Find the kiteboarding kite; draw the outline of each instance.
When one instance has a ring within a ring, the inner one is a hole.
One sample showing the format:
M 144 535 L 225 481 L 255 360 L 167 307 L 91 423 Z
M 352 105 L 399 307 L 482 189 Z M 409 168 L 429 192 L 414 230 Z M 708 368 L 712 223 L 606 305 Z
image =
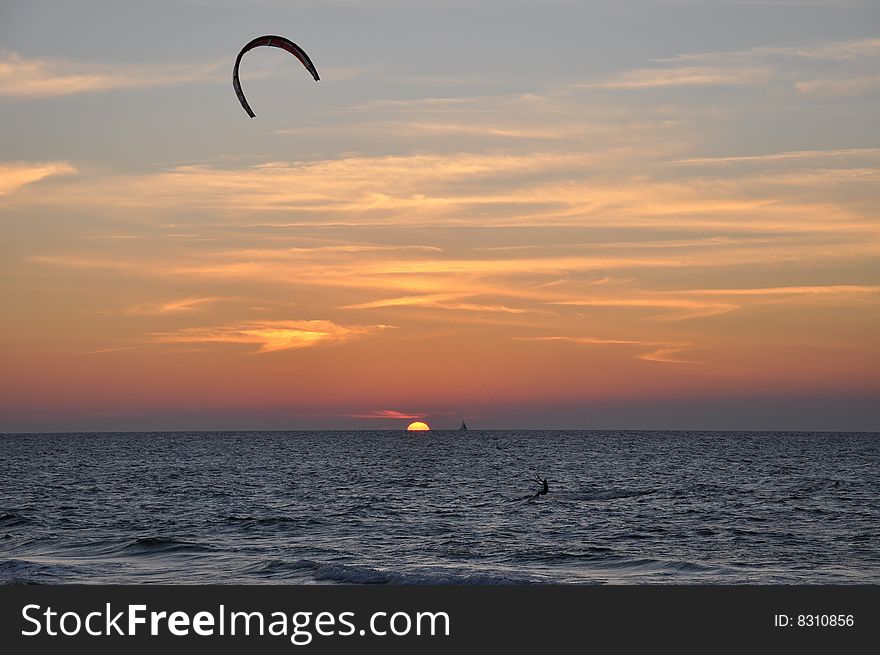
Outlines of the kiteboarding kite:
M 305 51 L 287 38 L 273 35 L 267 35 L 255 38 L 244 46 L 236 58 L 233 71 L 233 87 L 243 108 L 251 118 L 256 117 L 243 94 L 239 78 L 239 65 L 244 54 L 255 47 L 268 46 L 280 48 L 292 54 L 301 62 L 316 81 L 320 79 L 316 68 Z

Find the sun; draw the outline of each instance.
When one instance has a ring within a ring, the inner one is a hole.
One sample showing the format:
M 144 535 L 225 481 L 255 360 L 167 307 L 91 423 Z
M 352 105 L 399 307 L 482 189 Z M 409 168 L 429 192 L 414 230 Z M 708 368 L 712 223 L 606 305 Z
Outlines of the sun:
M 424 422 L 420 421 L 414 421 L 407 426 L 407 431 L 429 431 L 430 427 Z

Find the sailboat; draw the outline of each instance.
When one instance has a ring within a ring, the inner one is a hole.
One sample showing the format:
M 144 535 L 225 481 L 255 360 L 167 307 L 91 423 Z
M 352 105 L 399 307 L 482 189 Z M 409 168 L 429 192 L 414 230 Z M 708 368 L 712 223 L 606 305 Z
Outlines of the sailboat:
M 467 426 L 464 420 L 463 419 L 460 427 L 459 430 L 462 431 L 468 430 Z

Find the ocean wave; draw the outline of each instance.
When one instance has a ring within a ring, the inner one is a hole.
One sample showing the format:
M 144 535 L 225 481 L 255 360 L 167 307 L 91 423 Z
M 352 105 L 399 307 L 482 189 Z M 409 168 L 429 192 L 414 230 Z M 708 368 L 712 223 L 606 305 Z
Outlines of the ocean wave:
M 436 568 L 407 572 L 383 570 L 366 566 L 348 564 L 322 563 L 306 559 L 289 562 L 273 560 L 250 572 L 259 575 L 277 577 L 286 575 L 301 576 L 305 572 L 313 581 L 346 584 L 431 585 L 517 585 L 545 582 L 539 578 L 519 576 L 503 573 L 493 573 L 451 570 Z
M 690 561 L 667 560 L 651 558 L 639 558 L 615 556 L 607 559 L 595 568 L 626 574 L 662 573 L 677 574 L 685 573 L 696 574 L 722 574 L 729 571 L 724 567 L 712 564 L 706 564 Z
M 6 513 L 0 514 L 0 527 L 15 527 L 32 523 L 31 519 L 19 514 L 8 512 Z
M 306 525 L 323 525 L 326 521 L 318 517 L 309 517 L 297 518 L 286 516 L 268 516 L 258 517 L 250 515 L 229 515 L 222 518 L 225 521 L 232 524 L 238 524 L 244 526 L 266 526 L 271 527 L 275 526 Z
M 614 548 L 604 546 L 590 545 L 575 551 L 568 551 L 556 552 L 545 550 L 522 550 L 509 557 L 508 561 L 528 563 L 537 562 L 544 564 L 566 564 L 572 562 L 600 559 L 614 554 Z
M 217 550 L 214 546 L 204 543 L 161 537 L 143 537 L 131 541 L 122 546 L 118 551 L 130 555 L 149 556 L 170 553 L 179 553 L 183 552 L 194 553 L 203 553 Z
M 653 489 L 631 489 L 609 488 L 589 491 L 575 492 L 551 492 L 548 497 L 564 500 L 581 501 L 611 500 L 625 498 L 637 497 L 652 494 L 657 490 Z
M 69 576 L 73 573 L 80 573 L 79 569 L 72 566 L 52 563 L 52 564 L 19 559 L 0 560 L 0 584 L 46 584 L 55 582 Z

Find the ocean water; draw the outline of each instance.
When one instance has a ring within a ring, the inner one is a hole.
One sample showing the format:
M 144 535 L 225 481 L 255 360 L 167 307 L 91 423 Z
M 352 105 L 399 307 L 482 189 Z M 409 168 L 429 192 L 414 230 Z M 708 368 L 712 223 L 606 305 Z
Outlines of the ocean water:
M 880 583 L 880 433 L 806 433 L 499 431 L 462 432 L 197 432 L 0 435 L 0 581 L 7 583 L 459 583 L 698 584 L 785 583 L 840 584 Z M 548 478 L 550 494 L 535 498 L 534 474 Z

